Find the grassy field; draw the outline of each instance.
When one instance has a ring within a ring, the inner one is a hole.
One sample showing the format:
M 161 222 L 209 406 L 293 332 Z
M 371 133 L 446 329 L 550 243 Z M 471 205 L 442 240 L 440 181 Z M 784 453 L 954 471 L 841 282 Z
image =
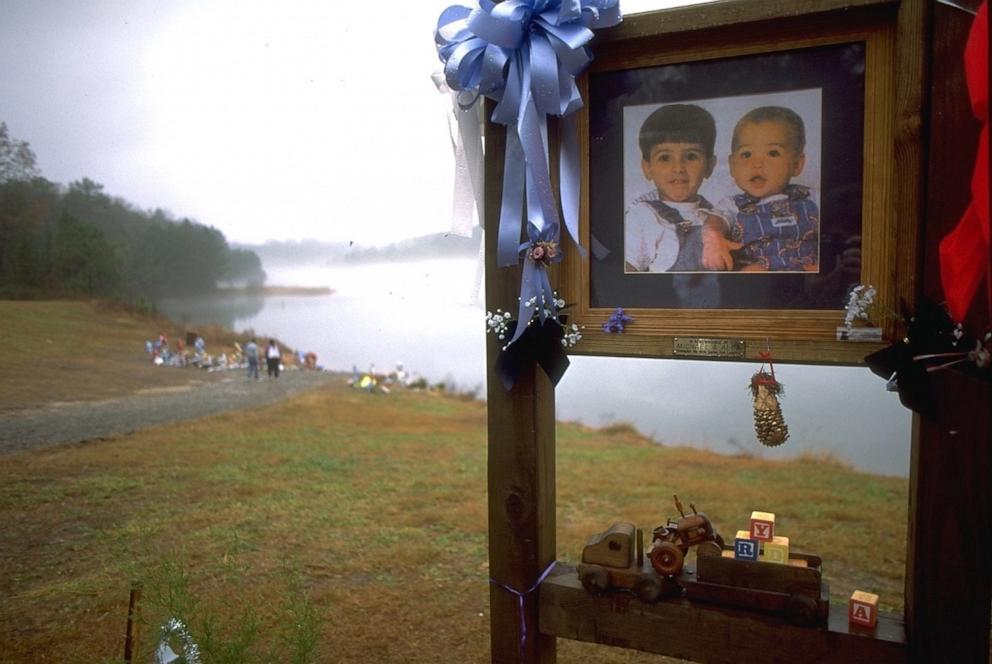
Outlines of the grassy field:
M 172 616 L 185 619 L 207 662 L 488 662 L 485 404 L 424 391 L 371 395 L 339 384 L 278 404 L 145 431 L 125 437 L 0 458 L 0 628 L 3 662 L 120 662 L 129 586 L 142 581 L 141 661 L 148 661 L 159 626 Z M 886 610 L 901 610 L 908 482 L 858 473 L 825 458 L 775 462 L 656 445 L 623 424 L 599 431 L 562 423 L 558 438 L 558 548 L 560 560 L 576 561 L 586 537 L 619 519 L 655 526 L 673 514 L 673 492 L 707 512 L 720 531 L 732 535 L 755 508 L 777 512 L 777 527 L 797 548 L 821 554 L 834 601 L 844 601 L 854 588 L 878 592 Z M 559 641 L 559 662 L 666 662 L 665 658 L 576 642 Z

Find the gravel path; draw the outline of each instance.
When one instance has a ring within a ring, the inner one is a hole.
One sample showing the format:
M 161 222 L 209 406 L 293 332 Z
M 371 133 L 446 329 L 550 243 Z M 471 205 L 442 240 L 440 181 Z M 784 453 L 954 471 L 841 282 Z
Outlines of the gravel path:
M 171 388 L 102 401 L 78 402 L 52 405 L 39 409 L 0 416 L 0 454 L 9 454 L 26 450 L 114 436 L 157 425 L 200 418 L 225 411 L 271 403 L 343 378 L 340 374 L 306 371 L 291 371 L 282 374 L 278 380 L 247 381 L 239 371 L 216 382 Z

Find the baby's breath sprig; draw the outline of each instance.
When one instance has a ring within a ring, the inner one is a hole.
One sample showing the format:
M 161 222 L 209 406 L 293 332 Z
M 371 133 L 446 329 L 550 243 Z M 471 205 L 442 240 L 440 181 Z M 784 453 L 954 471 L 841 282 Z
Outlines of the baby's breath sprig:
M 860 284 L 853 288 L 849 296 L 845 314 L 844 327 L 849 330 L 852 328 L 855 321 L 860 320 L 870 324 L 870 318 L 873 308 L 876 293 L 876 289 L 870 285 Z
M 511 321 L 511 313 L 508 311 L 505 312 L 498 308 L 495 314 L 487 311 L 486 316 L 486 321 L 487 327 L 486 332 L 495 334 L 499 340 L 504 340 L 508 332 L 508 326 Z
M 533 310 L 533 315 L 526 325 L 531 325 L 538 316 L 541 308 L 546 318 L 550 319 L 560 326 L 564 333 L 561 341 L 563 348 L 570 348 L 574 346 L 583 338 L 582 327 L 576 324 L 565 324 L 559 320 L 558 315 L 569 306 L 564 299 L 560 298 L 557 292 L 553 292 L 553 297 L 550 302 L 546 300 L 542 293 L 531 297 L 525 304 Z M 487 311 L 485 320 L 487 333 L 493 333 L 499 341 L 504 341 L 509 334 L 509 326 L 514 320 L 510 312 L 497 309 L 495 313 Z M 506 350 L 509 345 L 504 345 L 501 350 Z
M 565 333 L 561 341 L 563 348 L 569 348 L 574 347 L 583 337 L 580 327 L 577 324 L 573 323 L 563 327 Z

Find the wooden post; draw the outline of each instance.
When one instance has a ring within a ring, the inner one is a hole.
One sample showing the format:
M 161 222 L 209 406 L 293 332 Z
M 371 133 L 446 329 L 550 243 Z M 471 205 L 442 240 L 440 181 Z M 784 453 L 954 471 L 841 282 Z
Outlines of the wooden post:
M 992 575 L 989 557 L 992 537 L 992 384 L 959 371 L 948 370 L 931 373 L 931 383 L 936 396 L 937 416 L 933 421 L 914 414 L 913 429 L 905 606 L 911 663 L 989 662 L 989 634 Z M 933 4 L 932 82 L 929 121 L 929 156 L 927 173 L 923 285 L 924 296 L 934 301 L 942 301 L 937 244 L 955 224 L 970 200 L 970 180 L 977 148 L 978 126 L 970 111 L 963 73 L 963 49 L 973 18 L 964 10 Z M 967 323 L 970 331 L 980 333 L 988 323 L 982 287 Z M 961 3 L 977 9 L 979 1 L 965 0 Z
M 137 637 L 138 628 L 137 627 L 138 615 L 140 611 L 140 601 L 142 588 L 141 583 L 136 581 L 132 583 L 129 598 L 128 616 L 127 616 L 125 640 L 124 651 L 124 660 L 126 664 L 131 664 L 134 660 L 134 654 L 138 636 Z
M 989 415 L 992 411 L 992 387 L 988 382 L 953 371 L 932 373 L 931 379 L 937 399 L 938 414 L 934 421 L 914 415 L 912 452 L 914 472 L 910 479 L 911 511 L 906 589 L 906 626 L 911 662 L 921 664 L 989 662 L 990 584 L 989 548 L 992 544 L 992 432 Z
M 487 340 L 488 466 L 490 576 L 493 581 L 521 592 L 529 590 L 547 566 L 555 560 L 555 428 L 554 389 L 541 369 L 535 365 L 523 369 L 513 389 L 507 392 L 492 367 L 500 349 L 498 341 L 491 338 Z M 527 641 L 522 640 L 519 600 L 516 595 L 494 583 L 490 588 L 491 660 L 495 663 L 553 664 L 556 657 L 555 638 L 539 634 L 537 590 L 525 597 L 523 616 Z M 519 269 L 497 267 L 496 262 L 496 244 L 501 195 L 499 178 L 489 177 L 485 189 L 486 291 L 487 310 L 499 308 L 516 313 L 519 293 Z M 486 173 L 502 173 L 506 131 L 486 121 Z M 493 110 L 490 103 L 485 114 L 487 119 Z

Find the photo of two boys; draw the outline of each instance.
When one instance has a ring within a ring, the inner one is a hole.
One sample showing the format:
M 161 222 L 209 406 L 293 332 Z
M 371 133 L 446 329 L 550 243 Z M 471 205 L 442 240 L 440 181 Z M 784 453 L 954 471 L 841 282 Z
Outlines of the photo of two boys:
M 820 218 L 821 90 L 806 90 L 625 107 L 623 114 L 624 156 L 624 270 L 625 274 L 719 272 L 748 273 L 818 273 L 820 269 Z

